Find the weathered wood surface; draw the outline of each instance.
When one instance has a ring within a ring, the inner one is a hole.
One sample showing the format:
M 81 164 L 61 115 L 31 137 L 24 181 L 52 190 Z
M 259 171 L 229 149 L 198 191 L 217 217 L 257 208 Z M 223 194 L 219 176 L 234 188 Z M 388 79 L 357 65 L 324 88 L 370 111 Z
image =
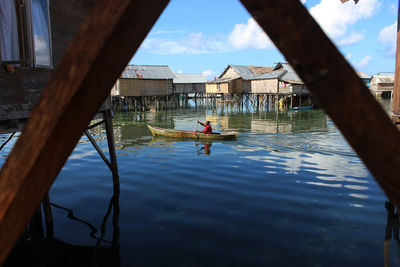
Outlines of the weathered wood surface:
M 38 104 L 32 113 L 21 135 L 3 166 L 0 175 L 0 264 L 4 260 L 23 229 L 48 190 L 91 119 L 110 92 L 112 86 L 139 46 L 169 1 L 155 0 L 105 0 L 96 6 L 75 36 L 46 87 Z
M 101 2 L 101 0 L 51 0 L 49 5 L 50 13 L 50 20 L 52 36 L 52 49 L 54 65 L 57 66 L 71 41 L 80 26 L 91 10 L 97 3 Z
M 400 164 L 400 134 L 392 123 L 389 117 L 367 89 L 349 64 L 311 16 L 299 0 L 289 0 L 285 1 L 277 0 L 262 1 L 254 0 L 240 0 L 258 23 L 262 27 L 305 83 L 313 96 L 328 114 L 373 175 L 389 198 L 399 207 L 400 203 L 400 180 L 398 176 L 397 168 Z
M 17 67 L 15 73 L 11 74 L 7 72 L 4 68 L 0 68 L 0 121 L 25 118 L 28 118 L 31 111 L 36 104 L 38 99 L 42 93 L 45 85 L 53 73 L 53 70 L 47 69 L 36 69 Z

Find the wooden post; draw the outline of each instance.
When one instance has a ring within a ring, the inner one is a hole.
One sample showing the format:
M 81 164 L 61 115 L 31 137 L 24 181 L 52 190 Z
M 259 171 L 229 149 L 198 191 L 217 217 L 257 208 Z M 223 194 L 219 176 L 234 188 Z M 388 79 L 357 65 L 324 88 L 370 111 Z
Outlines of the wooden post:
M 299 107 L 303 106 L 302 105 L 302 95 L 300 92 L 299 99 Z
M 294 107 L 293 106 L 293 94 L 291 94 L 290 99 L 290 108 Z
M 113 177 L 113 180 L 114 184 L 119 182 L 118 168 L 115 147 L 115 142 L 113 130 L 112 115 L 112 114 L 111 110 L 105 110 L 104 112 L 103 110 L 105 126 L 107 138 L 108 147 L 109 151 L 109 156 L 111 165 L 111 169 Z
M 42 202 L 43 210 L 44 216 L 45 214 L 46 232 L 46 239 L 48 240 L 52 240 L 54 237 L 54 224 L 53 219 L 50 202 L 49 195 L 47 192 Z
M 399 22 L 400 24 L 400 0 L 399 2 L 398 19 L 397 28 L 397 32 L 396 53 L 396 58 L 395 75 L 394 88 L 392 102 L 392 120 L 397 124 L 395 125 L 399 125 L 400 121 L 400 30 L 399 32 L 400 27 Z

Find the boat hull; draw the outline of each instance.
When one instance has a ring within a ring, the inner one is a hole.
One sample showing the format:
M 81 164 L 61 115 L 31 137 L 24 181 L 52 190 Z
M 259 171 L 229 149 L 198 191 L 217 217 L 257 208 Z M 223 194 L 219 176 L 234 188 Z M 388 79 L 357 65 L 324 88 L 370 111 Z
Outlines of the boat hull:
M 208 140 L 229 140 L 236 139 L 237 137 L 237 133 L 232 133 L 210 134 L 204 134 L 200 132 L 190 131 L 185 130 L 167 129 L 147 125 L 153 136 L 161 136 L 179 138 L 201 139 Z

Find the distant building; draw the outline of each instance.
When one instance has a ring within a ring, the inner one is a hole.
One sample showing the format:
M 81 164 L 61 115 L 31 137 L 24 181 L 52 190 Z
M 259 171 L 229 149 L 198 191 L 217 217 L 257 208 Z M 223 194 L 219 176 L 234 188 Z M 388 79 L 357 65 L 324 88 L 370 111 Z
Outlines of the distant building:
M 394 73 L 379 73 L 377 74 L 372 76 L 371 80 L 370 81 L 370 86 L 369 88 L 373 94 L 377 96 L 390 97 L 394 89 Z
M 203 74 L 193 74 L 175 73 L 176 78 L 173 79 L 173 87 L 174 85 L 173 92 L 175 94 L 191 94 L 193 93 L 198 94 L 202 94 L 206 92 L 205 85 L 207 81 L 207 80 Z
M 251 80 L 251 93 L 258 94 L 276 94 L 285 95 L 298 94 L 300 95 L 305 94 L 309 94 L 309 92 L 306 88 L 304 83 L 298 76 L 291 66 L 287 63 L 280 62 L 276 64 L 276 65 L 271 72 L 261 75 L 256 77 Z
M 278 94 L 283 95 L 300 94 L 309 94 L 302 80 L 298 76 L 291 66 L 287 63 L 277 63 L 275 67 L 243 66 L 233 65 L 229 65 L 221 75 L 216 79 L 207 83 L 206 86 L 206 92 L 210 94 L 230 94 L 241 93 L 264 94 Z
M 228 65 L 222 74 L 216 79 L 206 84 L 206 92 L 210 94 L 224 94 L 247 93 L 251 93 L 251 80 L 256 77 L 263 74 L 267 73 L 273 70 L 273 67 L 251 66 L 232 65 Z
M 145 96 L 165 96 L 173 94 L 173 79 L 177 78 L 169 67 L 165 65 L 128 65 L 125 69 L 112 89 L 112 96 L 132 96 L 136 97 Z
M 370 86 L 371 76 L 366 74 L 362 72 L 357 72 L 358 75 L 363 82 L 368 89 Z

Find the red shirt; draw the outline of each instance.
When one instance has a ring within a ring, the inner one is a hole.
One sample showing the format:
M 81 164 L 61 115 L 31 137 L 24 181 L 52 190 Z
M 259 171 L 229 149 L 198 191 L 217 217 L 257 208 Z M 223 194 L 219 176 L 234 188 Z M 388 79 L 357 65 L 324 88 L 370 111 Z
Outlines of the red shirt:
M 207 134 L 211 134 L 212 132 L 212 130 L 211 125 L 206 125 L 202 132 L 202 133 Z

